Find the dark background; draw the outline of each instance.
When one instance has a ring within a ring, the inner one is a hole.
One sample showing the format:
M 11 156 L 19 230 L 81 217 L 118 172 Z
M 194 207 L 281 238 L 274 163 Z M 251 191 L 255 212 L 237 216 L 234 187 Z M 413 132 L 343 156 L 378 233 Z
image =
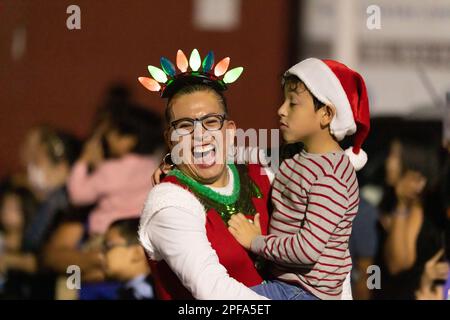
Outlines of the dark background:
M 192 1 L 167 0 L 163 1 L 137 0 L 133 1 L 111 0 L 98 1 L 74 0 L 0 0 L 0 177 L 18 169 L 19 146 L 27 130 L 34 125 L 45 123 L 71 131 L 83 138 L 87 134 L 95 111 L 101 102 L 108 87 L 116 83 L 122 83 L 128 86 L 136 100 L 162 112 L 164 104 L 157 94 L 150 94 L 137 81 L 137 76 L 148 76 L 147 64 L 159 65 L 159 58 L 163 55 L 175 62 L 176 49 L 182 49 L 188 57 L 193 48 L 198 48 L 203 59 L 209 50 L 213 50 L 217 61 L 227 56 L 231 57 L 230 68 L 244 66 L 244 74 L 231 88 L 227 95 L 232 116 L 242 128 L 277 128 L 276 109 L 281 101 L 280 78 L 282 73 L 296 58 L 296 47 L 294 39 L 297 30 L 295 21 L 297 1 L 246 0 L 242 2 L 240 24 L 236 30 L 228 32 L 199 31 L 193 26 Z M 12 35 L 15 29 L 25 26 L 27 41 L 25 55 L 15 62 L 11 56 Z M 81 30 L 68 30 L 66 26 L 67 6 L 77 4 L 81 10 Z

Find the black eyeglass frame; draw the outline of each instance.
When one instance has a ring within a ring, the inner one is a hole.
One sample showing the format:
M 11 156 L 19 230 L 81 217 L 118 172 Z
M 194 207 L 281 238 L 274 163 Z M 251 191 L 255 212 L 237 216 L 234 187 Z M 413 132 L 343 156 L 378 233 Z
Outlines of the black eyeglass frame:
M 195 123 L 200 122 L 203 128 L 208 131 L 218 131 L 222 129 L 225 121 L 227 118 L 226 114 L 220 114 L 212 113 L 202 116 L 203 117 L 192 119 L 194 118 L 183 118 L 175 120 L 170 123 L 170 127 L 181 135 L 188 135 L 193 133 L 195 129 Z M 218 118 L 220 122 L 220 127 L 216 129 L 211 129 L 207 128 L 203 122 L 205 120 L 213 117 Z M 182 122 L 187 121 L 191 123 L 192 125 L 192 130 L 189 132 L 183 133 L 181 133 L 177 130 L 184 130 L 181 128 L 176 128 L 176 125 Z

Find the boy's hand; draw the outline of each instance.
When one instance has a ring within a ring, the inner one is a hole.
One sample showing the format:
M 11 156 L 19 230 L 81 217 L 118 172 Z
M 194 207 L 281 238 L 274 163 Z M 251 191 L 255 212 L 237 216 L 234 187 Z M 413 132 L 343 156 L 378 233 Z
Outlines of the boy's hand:
M 229 227 L 228 230 L 242 246 L 248 250 L 250 249 L 251 243 L 254 238 L 261 235 L 260 219 L 260 215 L 258 212 L 255 216 L 253 222 L 250 222 L 241 212 L 236 214 L 232 215 L 228 223 Z
M 152 177 L 152 182 L 153 186 L 159 184 L 166 174 L 170 172 L 171 168 L 171 167 L 167 165 L 162 162 L 158 168 L 153 172 Z

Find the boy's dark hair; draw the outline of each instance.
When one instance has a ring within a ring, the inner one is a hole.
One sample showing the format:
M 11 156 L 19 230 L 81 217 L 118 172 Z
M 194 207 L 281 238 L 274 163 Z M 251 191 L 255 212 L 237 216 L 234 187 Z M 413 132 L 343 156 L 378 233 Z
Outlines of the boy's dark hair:
M 151 154 L 163 145 L 163 130 L 161 117 L 155 112 L 134 104 L 128 103 L 124 103 L 119 105 L 114 105 L 109 108 L 110 115 L 109 116 L 111 128 L 117 130 L 119 134 L 126 135 L 131 135 L 136 138 L 137 142 L 133 149 L 130 151 L 139 154 Z
M 38 208 L 38 201 L 30 190 L 25 187 L 19 186 L 15 186 L 11 184 L 5 186 L 3 191 L 0 197 L 0 209 L 2 208 L 6 197 L 12 195 L 17 196 L 20 202 L 21 209 L 23 213 L 24 228 L 26 228 L 32 216 L 34 215 Z M 0 225 L 0 230 L 3 230 L 4 226 Z
M 118 230 L 119 234 L 126 240 L 128 244 L 139 244 L 138 236 L 138 232 L 140 220 L 139 218 L 129 218 L 127 219 L 122 219 L 114 221 L 110 226 L 109 229 L 113 228 Z
M 304 82 L 300 80 L 301 79 L 294 75 L 288 75 L 284 77 L 283 78 L 282 84 L 284 90 L 287 86 L 288 91 L 296 91 L 300 85 L 301 86 L 303 84 L 305 88 L 311 95 L 312 96 L 314 105 L 315 111 L 317 111 L 324 106 L 326 105 L 323 103 L 317 98 L 314 95 L 307 87 L 304 83 Z
M 172 104 L 172 100 L 183 95 L 190 94 L 203 91 L 211 92 L 215 93 L 218 100 L 223 109 L 223 113 L 228 117 L 228 111 L 227 102 L 223 92 L 216 90 L 210 86 L 203 84 L 191 84 L 182 87 L 178 90 L 174 92 L 171 96 L 168 97 L 167 104 L 165 110 L 165 118 L 166 124 L 169 124 L 171 119 L 171 110 Z
M 46 127 L 42 130 L 40 139 L 42 143 L 46 149 L 49 157 L 54 164 L 60 163 L 62 161 L 66 161 L 71 166 L 78 158 L 81 151 L 81 141 L 74 136 L 68 133 L 58 130 Z

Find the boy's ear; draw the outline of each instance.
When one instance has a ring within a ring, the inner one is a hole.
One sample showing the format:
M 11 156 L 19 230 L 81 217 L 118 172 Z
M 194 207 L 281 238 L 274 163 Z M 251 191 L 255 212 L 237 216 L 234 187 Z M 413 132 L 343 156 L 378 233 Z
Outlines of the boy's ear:
M 335 115 L 336 114 L 334 106 L 329 105 L 325 105 L 318 111 L 320 114 L 320 123 L 322 128 L 329 126 Z

